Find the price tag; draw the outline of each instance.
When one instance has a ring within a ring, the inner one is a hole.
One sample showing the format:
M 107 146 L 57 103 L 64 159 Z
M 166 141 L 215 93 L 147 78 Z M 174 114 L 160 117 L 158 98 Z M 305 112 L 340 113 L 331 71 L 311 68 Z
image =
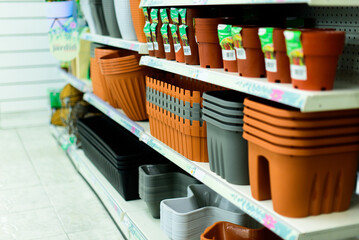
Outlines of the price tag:
M 237 59 L 246 59 L 246 54 L 244 48 L 236 48 L 236 51 Z
M 236 60 L 236 57 L 235 50 L 228 50 L 222 49 L 222 54 L 223 60 L 227 60 L 231 61 Z
M 147 44 L 148 50 L 153 51 L 154 50 L 153 43 L 151 42 L 147 42 Z
M 201 170 L 200 169 L 195 167 L 191 167 L 190 172 L 191 176 L 192 175 L 199 180 L 202 181 L 205 176 L 205 173 Z
M 265 66 L 267 71 L 272 72 L 277 72 L 277 66 L 276 59 L 271 59 L 265 58 Z
M 190 56 L 191 55 L 191 51 L 190 46 L 183 46 L 184 54 L 186 56 Z
M 164 44 L 164 49 L 166 53 L 170 53 L 171 51 L 171 49 L 170 44 Z
M 154 48 L 155 50 L 159 50 L 158 43 L 159 42 L 153 42 Z
M 291 77 L 294 79 L 299 80 L 303 80 L 303 81 L 307 80 L 307 73 L 306 66 L 304 65 L 298 65 L 292 64 L 290 65 Z
M 181 49 L 181 44 L 174 44 L 174 48 L 176 53 Z

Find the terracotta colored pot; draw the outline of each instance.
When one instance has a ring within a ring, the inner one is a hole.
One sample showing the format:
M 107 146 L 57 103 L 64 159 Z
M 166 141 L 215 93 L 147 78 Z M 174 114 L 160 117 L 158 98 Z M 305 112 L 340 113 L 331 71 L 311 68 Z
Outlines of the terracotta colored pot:
M 145 43 L 146 42 L 146 38 L 144 33 L 143 30 L 145 22 L 145 18 L 143 12 L 141 8 L 139 8 L 140 2 L 140 0 L 130 0 L 130 4 L 132 19 L 138 41 L 141 42 Z
M 229 72 L 238 72 L 238 70 L 237 61 L 225 60 L 223 60 L 223 65 L 224 71 Z
M 191 65 L 198 65 L 200 64 L 198 48 L 198 45 L 195 38 L 195 34 L 194 19 L 201 16 L 201 14 L 200 9 L 196 8 L 187 8 L 186 19 L 186 25 L 188 26 L 187 30 L 187 34 L 188 42 L 190 47 L 191 55 L 184 55 L 185 61 L 186 64 Z
M 359 134 L 355 134 L 343 136 L 326 137 L 318 138 L 302 138 L 296 139 L 285 137 L 281 137 L 270 133 L 266 131 L 244 123 L 243 128 L 244 130 L 255 136 L 263 139 L 274 144 L 280 145 L 286 147 L 304 147 L 308 148 L 313 147 L 334 146 L 335 145 L 346 144 L 359 143 Z
M 112 89 L 110 89 L 107 82 L 105 78 L 104 78 L 99 65 L 99 59 L 104 56 L 110 54 L 122 51 L 123 50 L 118 49 L 104 48 L 95 48 L 95 57 L 97 62 L 98 68 L 98 69 L 100 72 L 100 81 L 103 88 L 105 98 L 110 104 L 112 106 L 116 108 L 121 108 L 120 104 L 119 103 L 114 96 Z
M 101 79 L 101 72 L 98 64 L 96 59 L 95 58 L 91 58 L 90 61 L 90 72 L 93 90 L 94 94 L 102 99 L 102 100 L 107 101 L 108 101 L 106 94 L 105 96 L 105 91 L 102 84 Z
M 324 119 L 314 120 L 297 120 L 281 118 L 278 118 L 272 115 L 268 115 L 268 114 L 256 111 L 256 110 L 245 107 L 243 112 L 246 115 L 251 117 L 274 125 L 280 127 L 292 128 L 301 129 L 301 128 L 308 129 L 316 129 L 332 127 L 336 127 L 340 128 L 344 126 L 351 125 L 359 124 L 359 117 L 353 117 L 335 118 L 323 120 Z
M 349 208 L 356 177 L 357 162 L 359 149 L 359 144 L 322 148 L 314 148 L 303 150 L 281 147 L 258 138 L 244 131 L 243 137 L 248 140 L 249 152 L 249 163 L 250 179 L 252 196 L 258 200 L 266 200 L 272 198 L 274 210 L 280 214 L 289 217 L 303 217 L 325 213 L 344 211 Z
M 217 31 L 218 24 L 224 23 L 228 22 L 223 18 L 195 18 L 195 32 L 198 44 L 200 62 L 200 66 L 204 68 L 223 68 L 222 50 L 219 44 L 218 33 L 218 29 Z
M 153 42 L 157 42 L 158 46 L 158 50 L 155 49 L 154 51 L 155 53 L 155 57 L 160 58 L 165 58 L 165 54 L 163 42 L 163 39 L 161 35 L 161 31 L 160 30 L 162 25 L 162 21 L 160 15 L 160 11 L 158 11 L 158 23 L 156 27 L 156 38 L 155 40 L 152 35 L 152 43 Z
M 270 82 L 281 83 L 291 83 L 289 59 L 286 52 L 286 45 L 284 36 L 283 31 L 284 33 L 284 29 L 275 28 L 273 31 L 273 43 L 274 53 L 276 60 L 276 72 L 266 71 L 268 81 Z
M 246 55 L 246 59 L 237 59 L 238 69 L 239 75 L 245 77 L 255 77 L 257 78 L 266 76 L 266 73 L 264 61 L 264 56 L 262 51 L 260 42 L 258 34 L 258 27 L 243 27 L 241 31 L 243 47 Z
M 169 24 L 167 28 L 167 29 L 169 44 L 169 48 L 170 52 L 165 52 L 166 58 L 168 60 L 175 60 L 176 58 L 176 56 L 174 48 L 174 44 L 171 30 Z M 170 15 L 170 8 L 167 8 L 166 11 L 167 11 L 167 15 L 169 20 L 170 25 L 171 24 L 173 23 L 171 18 Z
M 185 58 L 183 48 L 183 44 L 182 40 L 180 36 L 179 30 L 178 29 L 177 34 L 178 34 L 181 46 L 181 49 L 177 52 L 175 54 L 177 63 L 178 62 L 183 63 L 185 62 Z
M 279 240 L 282 239 L 265 227 L 255 228 L 249 228 L 228 222 L 216 222 L 205 230 L 201 236 L 201 240 L 235 240 L 233 239 L 240 240 Z
M 306 80 L 297 79 L 292 77 L 292 84 L 294 88 L 305 90 L 329 90 L 333 89 L 338 60 L 344 48 L 345 36 L 345 32 L 339 31 L 330 31 L 321 30 L 317 31 L 302 31 L 301 38 L 303 49 L 304 59 L 307 75 Z
M 248 116 L 244 116 L 243 121 L 247 124 L 268 132 L 274 135 L 291 138 L 316 138 L 334 136 L 346 135 L 355 134 L 359 134 L 359 125 L 354 125 L 344 126 L 340 128 L 336 127 L 332 128 L 310 129 L 306 129 L 284 128 L 280 127 L 252 118 Z
M 263 99 L 261 98 L 249 97 L 244 100 L 244 105 L 252 109 L 281 118 L 298 119 L 308 120 L 315 119 L 323 119 L 343 117 L 354 117 L 359 116 L 359 109 L 347 110 L 330 111 L 318 112 L 301 112 L 297 109 L 286 105 Z

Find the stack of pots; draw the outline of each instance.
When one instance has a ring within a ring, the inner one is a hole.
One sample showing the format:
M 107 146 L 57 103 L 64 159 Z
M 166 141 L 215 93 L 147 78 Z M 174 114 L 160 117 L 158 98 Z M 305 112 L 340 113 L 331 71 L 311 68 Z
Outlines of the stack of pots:
M 165 199 L 178 198 L 187 196 L 187 189 L 188 185 L 193 184 L 199 183 L 199 181 L 192 177 L 185 174 L 177 167 L 172 164 L 159 164 L 157 165 L 146 165 L 140 166 L 139 171 L 139 194 L 141 199 L 145 201 L 148 208 L 153 218 L 160 218 L 160 202 Z
M 96 167 L 121 195 L 126 200 L 139 199 L 138 188 L 138 167 L 144 164 L 152 164 L 159 163 L 161 159 L 157 155 L 154 151 L 145 144 L 138 141 L 135 136 L 106 116 L 95 116 L 83 119 L 79 119 L 78 124 L 79 135 L 83 150 L 86 155 Z
M 217 29 L 219 24 L 228 23 L 230 19 L 222 18 L 195 18 L 195 32 L 199 50 L 200 66 L 203 68 L 223 68 L 222 52 L 221 48 L 219 44 L 218 33 Z
M 172 35 L 175 52 L 175 57 L 177 62 L 181 62 L 181 63 L 185 62 L 184 56 L 183 45 L 182 39 L 179 30 L 180 18 L 179 9 L 177 8 L 170 8 L 170 15 L 172 22 L 172 24 L 170 24 L 171 33 Z
M 232 184 L 249 185 L 248 160 L 248 150 L 247 141 L 242 137 L 243 129 L 243 102 L 246 95 L 236 91 L 230 90 L 223 91 L 204 92 L 203 99 L 203 120 L 206 121 L 207 127 L 207 141 L 210 169 Z
M 101 71 L 107 84 L 112 93 L 112 97 L 118 102 L 125 113 L 129 118 L 135 121 L 145 120 L 149 118 L 146 113 L 145 76 L 149 73 L 149 69 L 139 65 L 140 56 L 131 51 L 121 50 L 101 57 L 99 60 Z
M 129 0 L 113 0 L 115 9 L 116 17 L 120 32 L 121 32 L 122 38 L 123 39 L 128 40 L 132 40 L 136 41 L 137 39 L 131 14 L 130 4 Z
M 144 26 L 145 22 L 145 17 L 143 12 L 141 8 L 139 8 L 140 2 L 140 0 L 129 0 L 130 2 L 130 6 L 132 19 L 134 28 L 136 33 L 137 39 L 140 42 L 146 43 L 146 38 L 143 31 Z
M 102 34 L 102 30 L 97 26 L 97 23 L 95 23 L 95 17 L 92 12 L 91 9 L 90 4 L 90 0 L 82 0 L 80 3 L 81 11 L 82 11 L 87 22 L 91 33 L 96 34 Z M 100 4 L 101 6 L 101 3 Z
M 152 8 L 150 11 L 151 24 L 150 28 L 151 30 L 152 40 L 154 48 L 155 57 L 160 58 L 165 58 L 166 55 L 165 54 L 164 48 L 163 39 L 161 35 L 161 31 L 162 21 L 160 15 L 159 17 L 160 10 L 155 8 Z
M 345 42 L 345 32 L 326 29 L 304 29 L 300 30 L 288 30 L 284 32 L 286 40 L 287 52 L 290 60 L 291 78 L 293 87 L 304 90 L 312 90 L 321 91 L 334 89 L 333 88 L 337 67 L 339 57 L 343 51 Z
M 116 15 L 115 11 L 114 0 L 102 0 L 102 4 L 104 16 L 106 24 L 109 34 L 111 37 L 120 38 L 121 36 L 121 34 L 119 30 L 119 27 L 117 23 Z
M 343 211 L 349 208 L 351 198 L 354 188 L 356 177 L 357 161 L 359 153 L 359 110 L 348 110 L 308 113 L 302 113 L 293 108 L 261 99 L 247 98 L 244 102 L 244 132 L 243 137 L 248 140 L 248 151 L 251 191 L 254 198 L 258 200 L 266 200 L 272 198 L 274 211 L 289 217 L 302 217 L 324 213 Z
M 204 91 L 220 89 L 219 87 L 195 80 L 189 80 L 176 78 L 166 77 L 166 81 L 158 80 L 147 76 L 146 80 L 147 112 L 149 116 L 151 134 L 158 139 L 173 149 L 189 159 L 195 161 L 204 162 L 208 162 L 206 125 L 201 118 L 202 112 L 201 106 L 202 102 L 202 94 Z
M 160 212 L 161 216 L 161 228 L 170 239 L 177 240 L 198 240 L 205 229 L 216 222 L 221 221 L 226 221 L 241 225 L 246 225 L 253 220 L 246 214 L 233 204 L 205 185 L 201 184 L 193 184 L 188 187 L 187 197 L 163 200 L 161 203 L 161 208 Z
M 153 25 L 152 24 L 152 20 L 150 16 L 151 10 L 149 10 L 149 9 L 145 7 L 142 9 L 145 22 L 143 27 L 143 31 L 147 44 L 148 48 L 149 56 L 155 56 L 155 52 L 154 47 L 152 30 L 151 28 L 152 26 L 155 30 L 155 26 Z
M 120 107 L 119 102 L 115 99 L 113 94 L 110 89 L 107 82 L 102 73 L 100 67 L 99 63 L 99 59 L 103 56 L 120 51 L 120 50 L 107 47 L 97 47 L 99 46 L 93 44 L 92 46 L 93 50 L 91 53 L 90 65 L 91 73 L 91 77 L 93 89 L 94 94 L 99 97 L 105 101 L 108 101 L 113 107 L 118 108 Z
M 228 240 L 232 239 L 243 240 L 279 240 L 282 239 L 266 228 L 262 226 L 258 223 L 253 226 L 249 227 L 249 226 L 246 227 L 228 222 L 223 221 L 217 222 L 207 228 L 201 236 L 201 240 Z

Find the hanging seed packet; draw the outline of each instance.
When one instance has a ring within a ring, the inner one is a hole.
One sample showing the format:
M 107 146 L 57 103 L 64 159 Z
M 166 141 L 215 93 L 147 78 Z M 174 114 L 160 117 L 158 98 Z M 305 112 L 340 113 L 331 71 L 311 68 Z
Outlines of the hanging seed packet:
M 178 10 L 181 18 L 181 23 L 185 25 L 186 23 L 186 8 L 182 8 Z
M 179 23 L 179 12 L 177 8 L 171 8 L 170 11 L 171 18 L 173 23 L 174 24 L 178 25 Z
M 272 72 L 277 72 L 277 64 L 274 52 L 273 41 L 273 28 L 259 28 L 258 33 L 260 39 L 262 50 L 264 54 L 265 58 L 265 66 L 267 71 Z
M 161 32 L 163 40 L 164 45 L 164 49 L 166 53 L 172 52 L 171 51 L 171 49 L 169 41 L 168 32 L 168 28 L 169 24 L 163 24 L 161 27 Z
M 246 59 L 246 55 L 245 51 L 243 47 L 242 40 L 241 32 L 242 28 L 240 27 L 238 27 L 232 26 L 231 31 L 232 36 L 234 45 L 236 51 L 236 55 L 237 59 Z
M 150 27 L 151 34 L 152 36 L 152 40 L 154 48 L 154 50 L 159 50 L 158 46 L 157 37 L 156 31 L 158 23 L 152 23 Z
M 188 39 L 186 29 L 189 27 L 186 25 L 180 25 L 179 30 L 182 41 L 184 54 L 185 56 L 189 56 L 191 55 L 191 51 Z
M 149 21 L 147 21 L 145 22 L 144 31 L 147 43 L 148 49 L 149 50 L 151 51 L 154 50 L 153 45 L 151 31 L 151 25 Z
M 180 40 L 177 30 L 177 25 L 173 24 L 169 24 L 171 30 L 174 46 L 175 52 L 177 53 L 181 48 Z
M 160 8 L 160 13 L 161 19 L 163 24 L 169 24 L 169 19 L 167 14 L 167 10 L 166 8 L 162 8 L 161 10 Z
M 151 9 L 151 13 L 150 13 L 152 21 L 152 23 L 158 23 L 158 9 Z
M 303 49 L 301 41 L 301 32 L 299 31 L 290 31 L 286 30 L 288 31 L 284 31 L 285 41 L 286 39 L 287 54 L 289 58 L 290 62 L 290 67 L 291 77 L 294 79 L 299 80 L 303 80 L 303 81 L 307 80 L 307 74 L 306 67 L 304 59 Z
M 149 17 L 148 10 L 145 6 L 143 9 L 143 11 L 145 19 L 145 21 L 150 21 Z
M 222 54 L 223 60 L 233 61 L 236 60 L 236 56 L 234 46 L 233 39 L 231 33 L 231 31 L 232 25 L 220 24 L 218 26 L 218 32 L 219 42 L 222 49 Z

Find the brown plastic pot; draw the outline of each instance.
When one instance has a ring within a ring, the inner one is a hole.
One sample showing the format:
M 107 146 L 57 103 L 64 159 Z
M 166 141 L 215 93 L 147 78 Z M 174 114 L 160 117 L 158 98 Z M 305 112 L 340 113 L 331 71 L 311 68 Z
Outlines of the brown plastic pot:
M 303 48 L 304 60 L 306 66 L 307 76 L 307 80 L 300 80 L 292 78 L 292 84 L 294 88 L 305 90 L 329 90 L 333 89 L 337 66 L 339 57 L 344 49 L 345 37 L 345 32 L 339 31 L 331 31 L 321 30 L 317 31 L 311 30 L 313 31 L 302 31 L 301 38 Z
M 174 48 L 174 44 L 171 30 L 169 24 L 167 27 L 168 38 L 170 46 L 170 52 L 165 52 L 166 58 L 168 60 L 176 60 L 176 54 Z M 168 8 L 166 9 L 170 25 L 171 24 L 173 23 L 171 18 L 170 15 L 170 8 Z
M 250 179 L 252 196 L 258 200 L 266 200 L 272 198 L 274 210 L 280 214 L 289 217 L 303 217 L 325 213 L 344 211 L 349 208 L 352 194 L 355 184 L 359 144 L 348 145 L 332 147 L 304 149 L 286 148 L 267 142 L 244 131 L 243 137 L 248 140 L 249 153 L 248 151 Z
M 333 128 L 309 129 L 304 129 L 286 128 L 275 126 L 259 120 L 252 118 L 248 116 L 244 116 L 243 121 L 247 124 L 268 132 L 274 135 L 291 138 L 316 138 L 333 136 L 337 136 L 355 134 L 359 134 L 359 125 L 354 125 L 344 126 L 340 128 L 335 127 Z
M 253 118 L 272 124 L 276 126 L 290 128 L 303 129 L 301 128 L 308 129 L 316 129 L 332 127 L 336 127 L 340 128 L 344 126 L 351 125 L 359 124 L 359 117 L 348 117 L 340 118 L 324 119 L 302 120 L 292 119 L 280 118 L 261 112 L 251 109 L 247 107 L 244 107 L 244 114 Z
M 130 0 L 130 4 L 132 19 L 133 23 L 137 38 L 138 41 L 141 42 L 145 43 L 146 42 L 146 38 L 144 33 L 143 30 L 145 22 L 145 18 L 143 12 L 143 11 L 140 7 L 139 9 L 140 1 L 141 0 Z
M 91 58 L 90 61 L 90 69 L 92 85 L 93 90 L 94 94 L 100 98 L 105 101 L 108 101 L 106 94 L 105 96 L 105 91 L 101 81 L 101 72 L 98 64 L 96 59 L 95 58 Z
M 199 50 L 200 66 L 203 68 L 223 68 L 222 50 L 219 44 L 218 33 L 218 29 L 217 31 L 218 24 L 224 23 L 228 22 L 223 18 L 195 18 L 195 32 Z
M 236 60 L 230 61 L 232 60 L 223 60 L 223 65 L 224 71 L 229 72 L 238 72 L 237 60 L 236 62 Z
M 158 43 L 158 50 L 154 50 L 155 54 L 155 57 L 160 58 L 164 58 L 166 57 L 164 49 L 163 40 L 160 29 L 161 29 L 162 23 L 161 17 L 159 15 L 159 10 L 158 12 L 158 23 L 156 27 L 156 39 L 153 38 L 153 35 L 152 37 L 152 41 Z
M 244 101 L 244 105 L 252 109 L 271 115 L 282 118 L 297 119 L 309 120 L 316 119 L 323 119 L 343 117 L 354 117 L 359 116 L 359 109 L 347 110 L 330 111 L 318 112 L 300 112 L 298 109 L 282 104 L 260 98 L 251 97 L 247 97 Z
M 270 82 L 281 83 L 291 83 L 290 70 L 290 66 L 289 59 L 286 52 L 286 45 L 284 35 L 283 33 L 285 29 L 282 29 L 276 28 L 274 29 L 273 30 L 273 43 L 274 53 L 276 60 L 276 64 L 277 72 L 266 71 L 268 81 Z
M 221 221 L 223 222 L 217 222 L 207 228 L 201 235 L 201 240 L 259 240 L 279 240 L 282 239 L 265 227 L 255 228 L 249 228 L 228 222 Z
M 246 55 L 246 59 L 237 59 L 238 69 L 239 75 L 245 77 L 253 77 L 258 78 L 266 76 L 266 73 L 263 53 L 261 49 L 261 45 L 258 34 L 258 27 L 243 27 L 241 31 L 243 47 Z
M 285 137 L 281 137 L 270 133 L 266 131 L 244 123 L 243 128 L 244 130 L 255 136 L 263 139 L 269 142 L 279 145 L 287 147 L 299 147 L 297 148 L 303 147 L 307 148 L 314 147 L 332 146 L 336 145 L 345 144 L 359 143 L 359 134 L 355 134 L 340 136 L 331 137 L 313 138 L 301 138 L 297 139 Z
M 200 9 L 196 8 L 187 8 L 186 15 L 186 25 L 188 26 L 187 31 L 187 36 L 191 52 L 191 55 L 184 55 L 185 61 L 186 64 L 191 65 L 198 65 L 200 64 L 198 48 L 198 45 L 195 38 L 195 32 L 194 19 L 201 16 L 201 14 Z
M 185 61 L 185 58 L 183 48 L 183 44 L 182 40 L 180 36 L 179 30 L 178 29 L 177 33 L 179 37 L 179 40 L 181 45 L 181 49 L 177 52 L 175 53 L 176 61 L 182 63 L 186 62 Z

